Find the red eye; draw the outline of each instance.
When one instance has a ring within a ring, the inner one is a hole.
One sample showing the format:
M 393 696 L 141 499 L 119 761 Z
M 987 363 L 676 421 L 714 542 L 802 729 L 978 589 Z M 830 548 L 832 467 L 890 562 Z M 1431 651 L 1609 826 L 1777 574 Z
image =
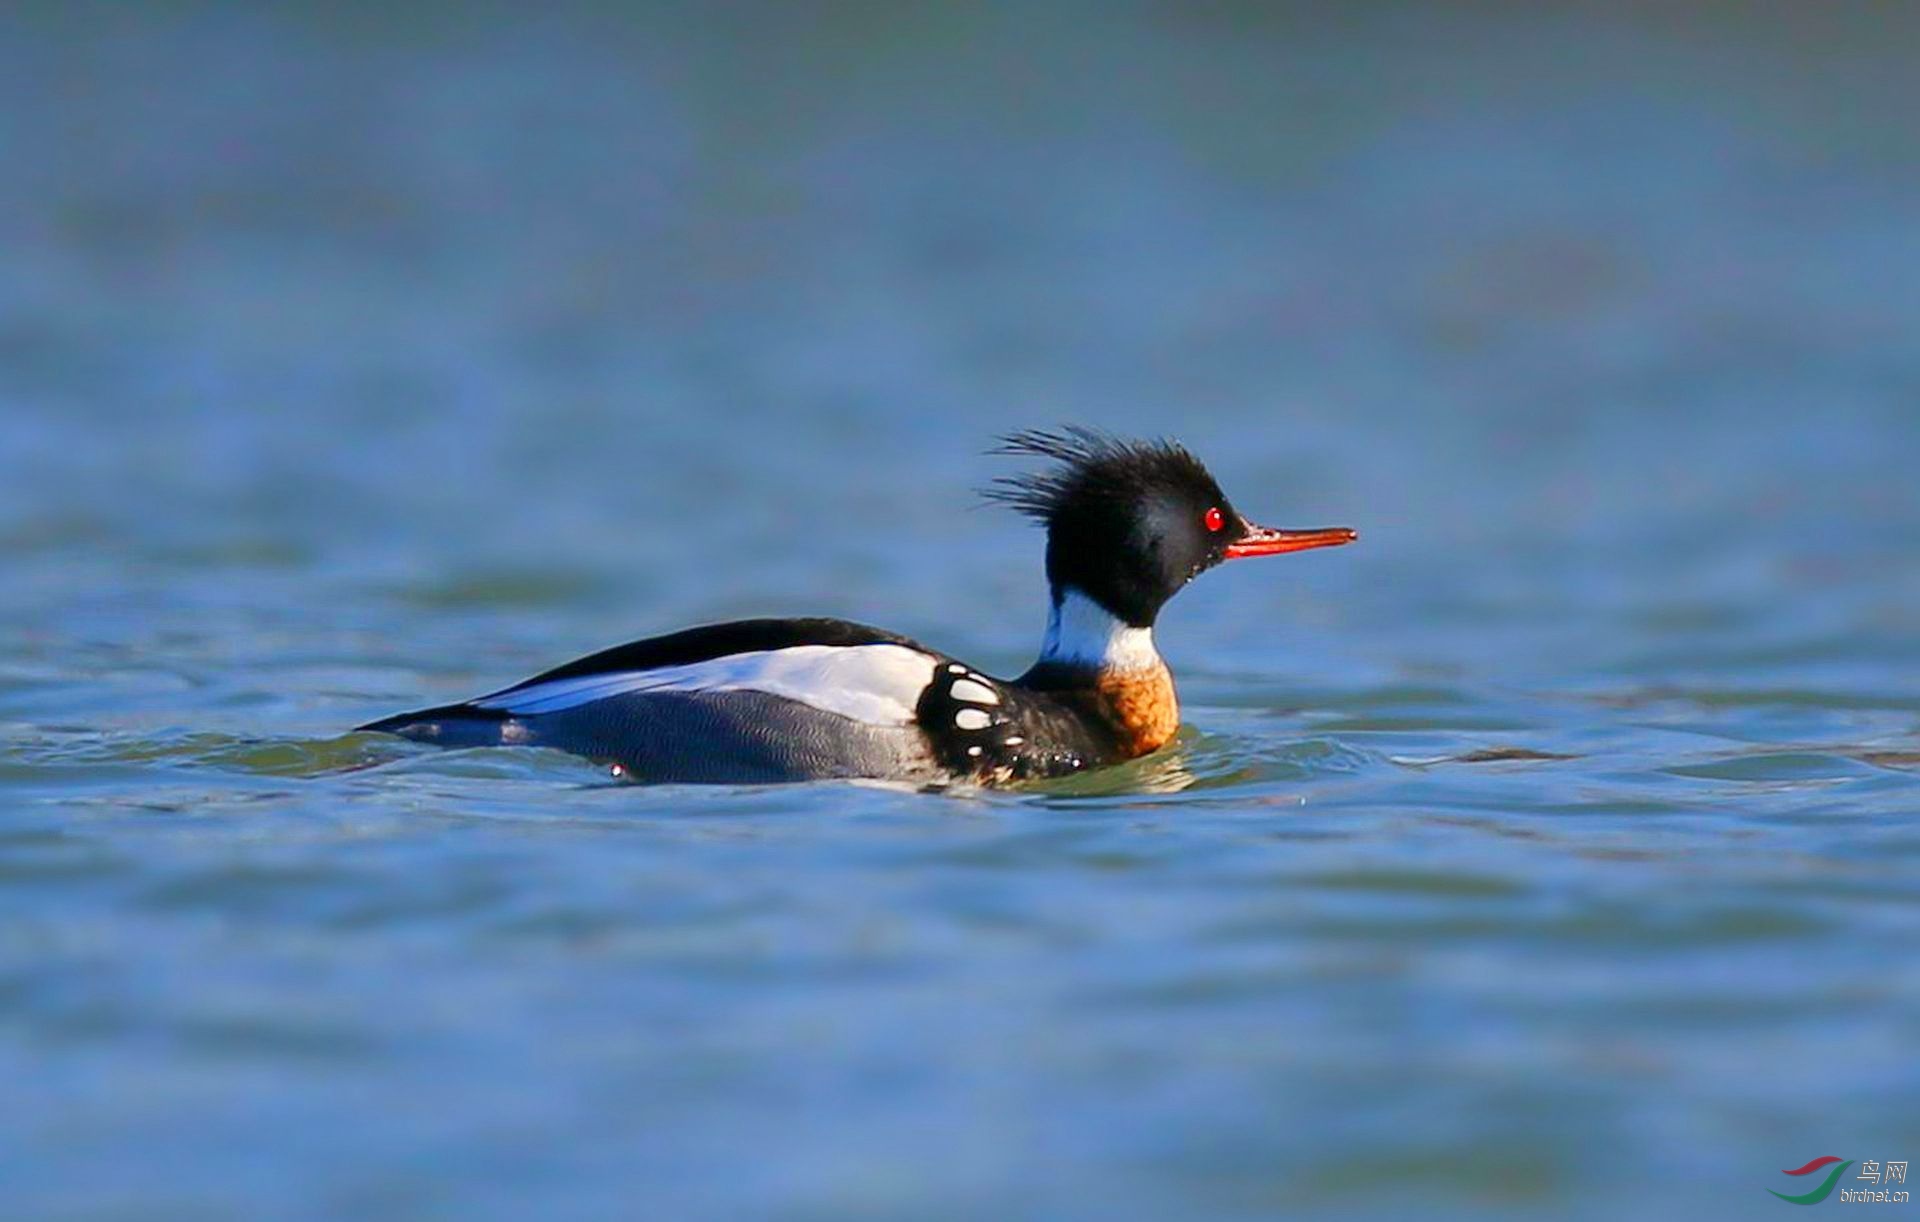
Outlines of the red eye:
M 1218 507 L 1208 508 L 1204 516 L 1204 524 L 1209 532 L 1218 532 L 1224 528 L 1224 515 Z

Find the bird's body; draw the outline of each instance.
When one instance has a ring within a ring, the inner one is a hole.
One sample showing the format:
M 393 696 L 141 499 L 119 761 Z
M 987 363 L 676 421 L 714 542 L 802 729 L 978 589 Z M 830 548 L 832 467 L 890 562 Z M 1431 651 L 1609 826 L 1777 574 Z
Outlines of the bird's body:
M 664 782 L 757 783 L 837 778 L 1006 785 L 1117 763 L 1155 751 L 1174 737 L 1180 718 L 1172 677 L 1153 644 L 1152 625 L 1160 605 L 1196 573 L 1227 556 L 1297 550 L 1350 541 L 1353 531 L 1278 532 L 1251 526 L 1232 511 L 1199 462 L 1170 443 L 1121 443 L 1089 431 L 1020 434 L 1009 448 L 1059 459 L 1066 470 L 1010 481 L 996 494 L 1044 520 L 1049 528 L 1048 571 L 1054 594 L 1040 659 L 1017 680 L 997 679 L 906 637 L 834 618 L 757 619 L 703 626 L 602 651 L 471 701 L 388 717 L 361 727 L 449 747 L 544 745 L 605 762 L 635 779 Z

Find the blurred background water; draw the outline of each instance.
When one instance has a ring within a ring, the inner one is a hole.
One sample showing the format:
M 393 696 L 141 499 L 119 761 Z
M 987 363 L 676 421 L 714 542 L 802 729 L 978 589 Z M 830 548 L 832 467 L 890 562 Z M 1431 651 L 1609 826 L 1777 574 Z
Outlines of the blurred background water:
M 1013 8 L 18 5 L 0 21 L 0 1200 L 8 1217 L 1081 1216 L 1745 1214 L 1806 1159 L 1920 1156 L 1920 831 L 1920 146 L 1920 10 L 1899 6 L 1200 5 Z M 1029 660 L 1043 617 L 1038 535 L 974 500 L 996 432 L 1068 420 L 1185 439 L 1251 515 L 1289 525 L 1357 525 L 1361 546 L 1209 575 L 1162 618 L 1189 725 L 1169 754 L 1049 794 L 936 796 L 850 786 L 650 791 L 538 752 L 435 753 L 343 730 L 376 714 L 482 691 L 606 644 L 728 615 L 834 613 L 899 629 L 1004 673 Z

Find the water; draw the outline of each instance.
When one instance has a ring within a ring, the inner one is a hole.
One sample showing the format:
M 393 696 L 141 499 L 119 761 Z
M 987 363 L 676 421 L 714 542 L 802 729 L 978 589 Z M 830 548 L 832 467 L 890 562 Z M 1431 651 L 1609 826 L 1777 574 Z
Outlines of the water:
M 1 46 L 0 573 L 0 1197 L 13 1217 L 1082 1216 L 1744 1215 L 1813 1156 L 1897 1161 L 1919 1155 L 1920 371 L 1920 229 L 1911 12 L 1818 6 L 1767 19 L 1712 7 L 1609 17 L 1481 8 L 1266 12 L 1224 7 L 991 16 L 871 11 L 634 17 L 593 9 L 516 14 L 20 10 Z M 1358 547 L 1233 567 L 1184 592 L 1161 622 L 1189 725 L 1165 755 L 1032 794 L 917 795 L 871 786 L 642 790 L 558 754 L 432 752 L 343 730 L 373 715 L 481 691 L 613 642 L 729 615 L 818 612 L 883 623 L 1004 674 L 1028 661 L 1043 621 L 1038 536 L 1001 511 L 971 509 L 994 433 L 1065 419 L 1184 438 L 1256 518 L 1362 528 Z

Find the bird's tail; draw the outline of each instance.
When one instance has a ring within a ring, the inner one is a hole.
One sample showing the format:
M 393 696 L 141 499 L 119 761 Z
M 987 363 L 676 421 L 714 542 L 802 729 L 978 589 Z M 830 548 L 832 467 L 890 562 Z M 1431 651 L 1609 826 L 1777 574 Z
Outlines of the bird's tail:
M 506 712 L 460 703 L 392 715 L 355 727 L 356 732 L 388 733 L 418 741 L 453 747 L 504 745 L 505 728 L 511 718 Z

